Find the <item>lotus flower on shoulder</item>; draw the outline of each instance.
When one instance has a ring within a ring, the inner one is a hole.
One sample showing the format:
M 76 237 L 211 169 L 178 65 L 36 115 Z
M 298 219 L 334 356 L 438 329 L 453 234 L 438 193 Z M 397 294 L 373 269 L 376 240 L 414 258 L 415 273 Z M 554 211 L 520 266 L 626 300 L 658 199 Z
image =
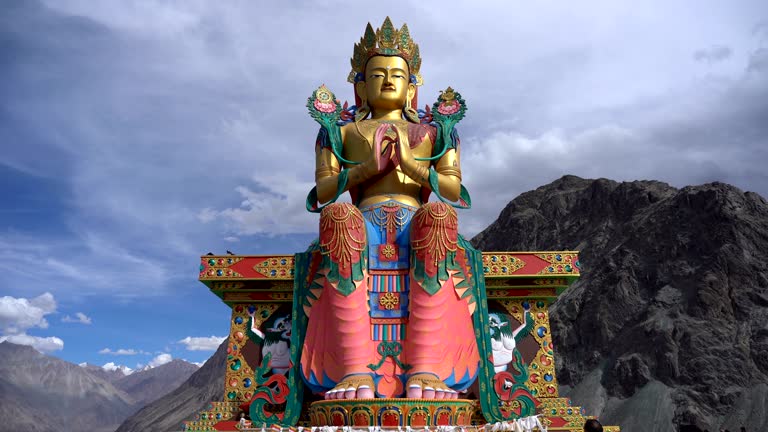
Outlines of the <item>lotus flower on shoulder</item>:
M 450 100 L 446 101 L 442 101 L 439 105 L 437 109 L 438 112 L 443 115 L 450 115 L 454 114 L 458 112 L 460 108 L 460 103 L 455 100 Z
M 326 113 L 331 113 L 335 111 L 337 107 L 337 103 L 334 99 L 333 95 L 328 88 L 323 85 L 316 91 L 316 97 L 313 104 L 316 109 L 321 112 Z
M 325 113 L 331 113 L 335 111 L 336 109 L 336 104 L 332 102 L 330 103 L 324 103 L 319 101 L 321 100 L 317 99 L 316 99 L 314 103 L 314 107 L 319 111 Z

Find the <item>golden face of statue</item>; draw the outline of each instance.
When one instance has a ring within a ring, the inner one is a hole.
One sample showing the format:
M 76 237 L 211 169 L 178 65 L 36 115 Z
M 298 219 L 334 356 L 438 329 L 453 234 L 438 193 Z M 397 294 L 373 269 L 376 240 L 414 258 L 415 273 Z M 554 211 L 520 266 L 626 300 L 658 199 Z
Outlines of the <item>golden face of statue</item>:
M 365 81 L 358 82 L 358 94 L 365 95 L 369 107 L 374 111 L 385 111 L 402 110 L 405 106 L 407 100 L 415 93 L 415 86 L 410 83 L 410 76 L 407 62 L 403 58 L 396 56 L 375 56 L 368 60 L 365 71 Z

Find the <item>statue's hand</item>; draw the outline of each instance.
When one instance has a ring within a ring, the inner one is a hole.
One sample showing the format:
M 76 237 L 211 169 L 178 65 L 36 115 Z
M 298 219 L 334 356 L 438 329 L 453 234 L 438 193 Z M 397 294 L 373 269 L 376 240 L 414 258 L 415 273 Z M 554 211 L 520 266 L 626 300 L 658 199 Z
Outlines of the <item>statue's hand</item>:
M 407 140 L 402 139 L 398 139 L 394 146 L 395 148 L 395 158 L 397 162 L 397 165 L 401 166 L 401 169 L 405 172 L 409 172 L 417 167 L 417 163 L 414 157 L 410 146 Z
M 393 170 L 397 166 L 395 161 L 393 159 L 394 150 L 391 144 L 382 150 L 372 149 L 372 153 L 368 159 L 359 165 L 362 171 L 364 179 L 368 179 Z
M 429 187 L 429 178 L 430 174 L 429 167 L 421 164 L 414 157 L 410 144 L 407 139 L 398 139 L 395 145 L 395 158 L 403 173 L 423 186 Z
M 399 165 L 399 159 L 397 150 L 395 148 L 400 140 L 399 133 L 395 126 L 384 123 L 379 126 L 376 131 L 375 136 L 374 155 L 377 159 L 377 166 L 380 172 L 386 172 L 391 170 Z
M 396 147 L 400 140 L 397 129 L 393 125 L 384 123 L 379 126 L 376 131 L 374 137 L 374 144 L 369 159 L 364 162 L 361 167 L 366 178 L 368 178 L 394 170 L 399 164 L 399 154 Z

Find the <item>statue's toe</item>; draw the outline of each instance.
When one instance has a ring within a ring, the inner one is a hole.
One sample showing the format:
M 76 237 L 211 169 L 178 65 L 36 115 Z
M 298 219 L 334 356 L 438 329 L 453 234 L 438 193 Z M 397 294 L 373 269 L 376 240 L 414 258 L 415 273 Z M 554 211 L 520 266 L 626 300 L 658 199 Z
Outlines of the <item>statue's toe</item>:
M 442 381 L 432 374 L 422 374 L 411 375 L 407 383 L 407 391 L 406 395 L 408 398 L 439 399 L 458 399 L 458 393 L 450 388 Z
M 419 399 L 423 397 L 423 391 L 420 385 L 418 384 L 413 384 L 408 387 L 407 393 L 407 397 L 413 399 Z
M 371 399 L 375 397 L 374 393 L 370 386 L 365 385 L 361 385 L 357 390 L 357 398 L 364 399 Z
M 436 391 L 433 387 L 425 386 L 423 389 L 423 393 L 422 397 L 425 399 L 435 399 Z
M 333 400 L 340 399 L 369 399 L 375 397 L 373 389 L 374 387 L 374 383 L 372 377 L 368 375 L 349 375 L 344 378 L 332 389 L 328 391 L 324 394 L 325 399 Z

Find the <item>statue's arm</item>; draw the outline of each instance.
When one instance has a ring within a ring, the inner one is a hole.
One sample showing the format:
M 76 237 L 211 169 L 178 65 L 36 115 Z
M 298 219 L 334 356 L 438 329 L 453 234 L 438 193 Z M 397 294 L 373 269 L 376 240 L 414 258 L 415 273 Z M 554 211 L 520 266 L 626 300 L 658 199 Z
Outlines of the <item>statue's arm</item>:
M 444 155 L 435 163 L 434 169 L 440 194 L 446 199 L 452 201 L 456 201 L 459 199 L 461 190 L 461 177 L 459 148 L 453 149 L 453 148 L 446 151 Z M 425 187 L 432 189 L 429 178 L 430 174 L 430 168 L 427 162 L 417 161 L 411 156 L 405 155 L 401 163 L 402 169 L 405 174 Z M 410 149 L 406 149 L 403 145 L 403 153 L 410 153 Z
M 448 87 L 445 91 L 441 92 L 437 102 L 433 106 L 431 113 L 431 119 L 427 119 L 430 125 L 436 127 L 436 133 L 432 157 L 416 159 L 404 149 L 401 153 L 401 165 L 405 173 L 423 186 L 429 188 L 441 201 L 457 208 L 471 208 L 471 200 L 468 192 L 461 184 L 461 176 L 459 160 L 460 142 L 455 126 L 464 117 L 466 110 L 466 104 L 459 93 Z M 424 162 L 434 161 L 434 170 Z
M 347 181 L 342 191 L 338 191 L 339 185 L 339 176 L 343 168 L 334 154 L 328 147 L 321 145 L 316 145 L 316 163 L 315 178 L 318 201 L 323 204 L 331 200 L 339 194 L 345 192 L 377 174 L 376 162 L 373 158 L 367 161 L 347 169 Z M 342 127 L 342 139 L 344 136 L 344 130 Z
M 338 177 L 341 167 L 338 161 L 330 149 L 318 146 L 316 148 L 316 160 L 315 179 L 317 190 L 317 198 L 320 203 L 324 203 L 329 201 L 335 196 L 337 191 Z
M 461 185 L 460 154 L 460 148 L 458 147 L 455 149 L 450 149 L 439 159 L 435 165 L 435 170 L 438 175 L 438 181 L 440 193 L 447 199 L 451 201 L 457 201 L 460 195 Z

